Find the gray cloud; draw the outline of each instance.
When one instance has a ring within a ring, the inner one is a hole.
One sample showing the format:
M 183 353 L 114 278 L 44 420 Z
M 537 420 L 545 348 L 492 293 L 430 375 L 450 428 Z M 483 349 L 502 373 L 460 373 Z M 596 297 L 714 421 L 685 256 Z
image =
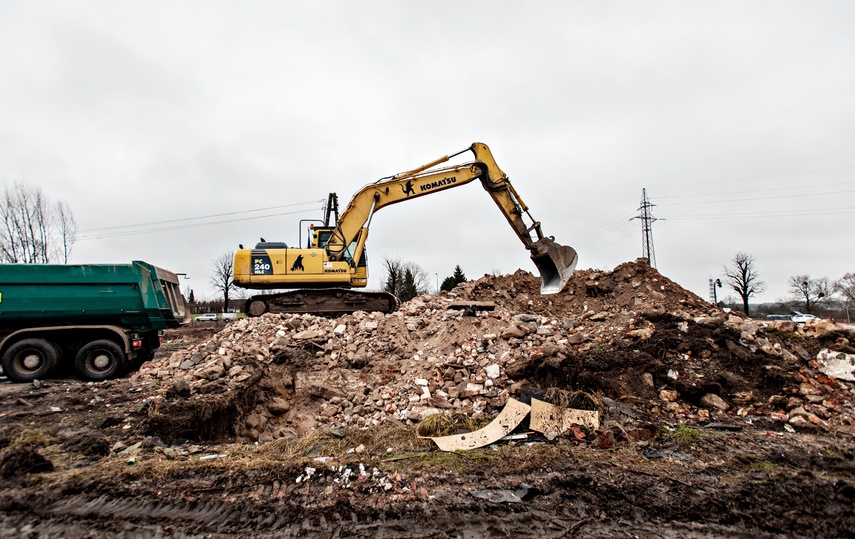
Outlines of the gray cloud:
M 855 136 L 855 39 L 851 32 L 855 10 L 849 2 L 644 2 L 537 2 L 435 2 L 419 4 L 379 1 L 354 3 L 320 2 L 191 2 L 173 3 L 77 2 L 3 3 L 0 13 L 0 69 L 0 181 L 24 180 L 69 203 L 86 237 L 77 244 L 74 262 L 119 262 L 141 258 L 189 275 L 198 296 L 212 295 L 207 283 L 212 261 L 224 252 L 263 237 L 296 243 L 298 219 L 319 216 L 320 208 L 266 218 L 208 219 L 219 224 L 110 238 L 101 228 L 226 213 L 323 199 L 332 190 L 345 202 L 362 185 L 481 141 L 487 143 L 547 233 L 580 250 L 580 267 L 610 268 L 641 255 L 641 231 L 635 216 L 643 187 L 655 206 L 654 239 L 659 270 L 700 295 L 737 250 L 753 253 L 769 290 L 757 299 L 771 301 L 784 296 L 788 276 L 803 273 L 835 279 L 854 269 L 845 225 L 855 206 L 851 142 Z M 379 286 L 383 254 L 415 261 L 442 279 L 459 263 L 470 278 L 494 271 L 534 270 L 520 244 L 479 186 L 473 185 L 384 210 L 375 218 L 369 242 L 373 286 Z

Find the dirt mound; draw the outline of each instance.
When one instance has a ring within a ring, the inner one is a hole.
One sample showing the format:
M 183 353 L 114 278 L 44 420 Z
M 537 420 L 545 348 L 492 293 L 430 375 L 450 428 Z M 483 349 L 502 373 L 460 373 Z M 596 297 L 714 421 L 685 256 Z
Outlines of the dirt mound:
M 549 316 L 564 316 L 593 315 L 604 312 L 669 313 L 692 311 L 696 314 L 714 312 L 714 307 L 694 294 L 686 290 L 647 265 L 645 259 L 622 264 L 610 271 L 588 269 L 575 272 L 561 293 L 550 295 L 540 295 L 540 280 L 530 273 L 520 270 L 510 276 L 485 276 L 478 280 L 460 284 L 453 293 L 468 300 L 492 301 L 513 312 L 532 312 Z
M 10 478 L 17 475 L 39 473 L 52 471 L 54 467 L 53 463 L 48 460 L 43 456 L 35 448 L 28 446 L 21 446 L 10 450 L 4 453 L 0 459 L 0 477 L 6 478 Z
M 812 361 L 820 347 L 831 346 L 842 352 L 850 350 L 846 329 L 830 324 L 761 323 L 725 313 L 666 278 L 640 260 L 620 265 L 612 271 L 589 270 L 576 272 L 562 293 L 541 296 L 539 280 L 523 270 L 507 276 L 489 276 L 460 285 L 451 293 L 420 296 L 389 315 L 361 312 L 333 319 L 304 315 L 267 315 L 230 324 L 209 339 L 174 353 L 170 358 L 145 365 L 135 381 L 156 386 L 157 413 L 149 418 L 151 432 L 167 438 L 265 440 L 303 435 L 316 427 L 365 428 L 391 420 L 413 425 L 432 413 L 463 414 L 477 419 L 491 417 L 525 388 L 582 391 L 596 396 L 606 414 L 626 429 L 637 423 L 667 421 L 706 422 L 748 416 L 773 428 L 852 429 L 852 387 L 823 375 Z M 179 381 L 186 388 L 183 398 L 173 389 Z

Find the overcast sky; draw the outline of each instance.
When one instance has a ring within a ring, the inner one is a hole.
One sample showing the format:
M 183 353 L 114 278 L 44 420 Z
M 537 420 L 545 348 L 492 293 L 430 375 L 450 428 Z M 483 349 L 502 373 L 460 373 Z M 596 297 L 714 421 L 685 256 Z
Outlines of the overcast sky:
M 215 297 L 209 281 L 214 259 L 260 238 L 297 243 L 299 219 L 321 218 L 321 201 L 336 191 L 343 206 L 365 184 L 484 141 L 546 232 L 580 252 L 579 268 L 609 269 L 642 256 L 641 222 L 637 218 L 643 188 L 653 204 L 655 258 L 658 271 L 702 297 L 738 251 L 750 252 L 768 289 L 756 302 L 784 299 L 791 275 L 836 278 L 855 270 L 851 226 L 855 205 L 855 5 L 852 1 L 655 2 L 365 1 L 129 2 L 125 1 L 0 1 L 0 183 L 24 182 L 69 205 L 80 227 L 72 263 L 148 261 L 190 277 L 182 287 L 205 299 Z M 440 283 L 459 264 L 468 277 L 535 269 L 525 249 L 481 186 L 476 183 L 384 209 L 374 217 L 368 246 L 372 288 L 380 288 L 384 256 L 414 262 Z

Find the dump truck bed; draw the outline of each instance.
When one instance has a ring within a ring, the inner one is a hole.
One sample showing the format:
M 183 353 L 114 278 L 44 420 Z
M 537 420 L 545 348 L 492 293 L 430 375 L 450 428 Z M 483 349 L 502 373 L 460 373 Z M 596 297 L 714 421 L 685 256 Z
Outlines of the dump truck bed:
M 157 330 L 177 327 L 190 319 L 189 308 L 180 292 L 178 277 L 173 273 L 141 261 L 135 261 L 130 264 L 48 265 L 0 264 L 0 329 L 12 329 L 36 325 L 51 326 L 59 325 L 110 324 L 142 330 Z

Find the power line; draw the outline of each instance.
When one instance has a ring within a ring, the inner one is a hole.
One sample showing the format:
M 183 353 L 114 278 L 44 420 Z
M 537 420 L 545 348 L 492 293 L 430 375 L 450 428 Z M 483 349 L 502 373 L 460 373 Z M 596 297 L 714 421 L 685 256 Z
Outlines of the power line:
M 682 215 L 668 216 L 667 220 L 694 220 L 717 219 L 746 218 L 790 217 L 815 216 L 835 215 L 855 213 L 855 207 L 843 207 L 838 208 L 801 209 L 795 210 L 777 210 L 766 212 L 736 213 L 721 214 L 691 215 Z
M 113 230 L 127 228 L 131 228 L 181 222 L 243 214 L 256 212 L 312 204 L 318 204 L 318 200 L 314 200 L 270 207 L 230 212 L 193 217 L 177 219 L 158 221 L 126 225 L 118 225 L 105 227 L 93 228 L 81 231 L 81 233 L 87 233 L 104 230 Z M 283 214 L 273 214 L 276 215 L 285 215 Z M 233 221 L 223 221 L 226 222 L 235 222 Z M 213 225 L 218 223 L 209 223 Z
M 846 190 L 848 191 L 843 191 L 820 193 L 805 193 L 789 195 L 785 195 L 753 198 L 729 199 L 724 200 L 687 202 L 664 204 L 661 206 L 675 206 L 686 205 L 709 204 L 729 203 L 734 202 L 746 202 L 793 198 L 802 198 L 812 196 L 835 195 L 840 194 L 855 193 L 855 190 Z M 712 195 L 704 195 L 708 197 Z
M 596 253 L 610 246 L 631 235 L 637 233 L 633 230 L 625 234 L 606 244 L 601 245 L 597 248 L 591 251 L 586 251 L 586 255 L 590 256 L 591 255 Z
M 847 166 L 843 167 L 787 173 L 749 177 L 726 180 L 720 180 L 689 183 L 685 183 L 677 185 L 656 185 L 653 187 L 663 188 L 682 187 L 686 186 L 716 184 L 763 179 L 809 174 L 855 169 L 855 166 Z
M 816 189 L 826 187 L 831 187 L 843 185 L 853 185 L 853 181 L 841 182 L 823 184 L 819 184 L 803 185 L 791 187 L 785 187 L 777 186 L 772 188 L 738 191 L 728 191 L 712 193 L 703 193 L 688 195 L 657 196 L 657 199 L 690 198 L 698 197 L 717 196 L 758 193 L 773 191 L 785 191 L 811 189 Z
M 574 244 L 578 247 L 584 247 L 593 243 L 612 232 L 621 228 L 627 225 L 632 216 L 625 215 L 618 217 L 607 227 L 604 226 L 586 237 L 586 239 L 574 241 Z
M 852 181 L 794 186 L 778 186 L 766 189 L 742 190 L 690 195 L 675 195 L 660 197 L 666 199 L 687 199 L 705 197 L 703 201 L 688 201 L 667 203 L 662 205 L 671 207 L 680 206 L 748 202 L 847 194 L 855 192 L 850 190 L 815 192 L 819 188 L 854 185 Z M 796 217 L 803 217 L 848 214 L 855 212 L 855 208 L 847 207 L 787 210 L 778 210 L 763 212 L 716 213 L 667 216 L 668 220 L 705 220 Z M 591 244 L 619 229 L 624 222 L 606 216 L 618 207 L 613 207 L 611 211 L 601 213 L 601 219 L 589 221 L 586 225 L 579 229 L 577 233 L 589 230 L 584 239 L 576 242 L 577 247 L 583 247 Z M 642 189 L 642 205 L 638 208 L 640 214 L 630 218 L 642 220 L 642 249 L 652 267 L 655 267 L 655 252 L 653 247 L 652 230 L 653 221 L 660 220 L 649 214 L 653 205 L 646 198 L 646 189 Z M 681 187 L 697 185 L 730 183 L 773 178 L 853 169 L 855 166 L 842 167 L 714 181 L 665 186 L 661 187 Z M 721 200 L 712 200 L 708 198 L 771 192 L 796 191 L 796 194 L 744 198 L 732 198 Z M 632 233 L 627 233 L 604 245 L 600 245 L 592 252 L 596 252 L 623 239 Z M 810 190 L 814 192 L 799 193 L 799 191 Z M 617 206 L 621 206 L 627 201 L 623 201 Z
M 598 211 L 596 218 L 586 220 L 583 226 L 572 231 L 574 239 L 573 244 L 576 249 L 583 248 L 588 245 L 596 244 L 598 247 L 594 252 L 598 251 L 604 247 L 597 241 L 626 225 L 632 214 L 627 214 L 625 204 L 634 197 L 638 196 L 637 190 L 634 194 L 621 201 L 614 204 L 608 209 L 602 211 Z M 615 242 L 611 242 L 605 245 L 610 245 Z M 621 236 L 617 241 L 626 236 Z
M 588 229 L 595 227 L 594 233 L 606 226 L 611 226 L 610 224 L 614 222 L 615 217 L 609 217 L 609 215 L 614 215 L 620 212 L 618 219 L 623 219 L 625 214 L 624 205 L 633 198 L 639 196 L 637 191 L 623 200 L 615 204 L 609 209 L 605 211 L 598 212 L 598 218 L 587 221 L 585 225 L 574 231 L 577 234 L 581 234 Z M 606 225 L 599 225 L 599 223 L 606 221 Z
M 85 236 L 87 235 L 79 236 L 76 240 L 85 240 L 111 238 L 168 231 L 202 227 L 244 221 L 262 219 L 286 215 L 290 215 L 310 212 L 316 209 L 308 209 L 290 212 L 282 212 L 273 214 L 212 222 L 189 224 L 174 226 L 145 229 L 133 231 L 121 231 Z

